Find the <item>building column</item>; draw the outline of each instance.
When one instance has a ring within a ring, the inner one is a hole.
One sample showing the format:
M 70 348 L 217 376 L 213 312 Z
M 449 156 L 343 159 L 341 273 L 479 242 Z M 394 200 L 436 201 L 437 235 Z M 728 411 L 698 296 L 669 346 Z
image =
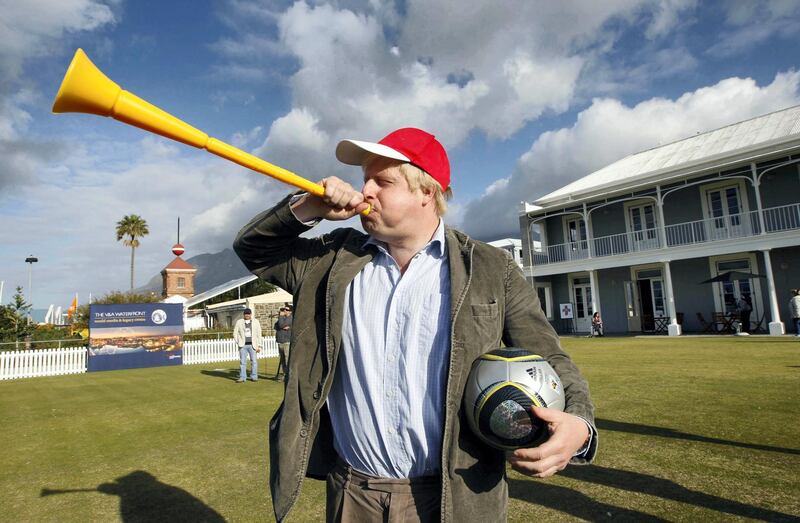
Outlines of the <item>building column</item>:
M 671 275 L 670 262 L 665 260 L 663 263 L 664 268 L 665 290 L 667 306 L 667 312 L 670 318 L 670 323 L 668 326 L 668 332 L 669 336 L 677 336 L 681 335 L 681 326 L 678 324 L 674 298 L 673 288 Z
M 599 290 L 597 274 L 597 270 L 589 270 L 589 274 L 591 291 L 592 297 L 591 302 L 592 312 L 600 312 L 599 307 L 600 300 L 599 299 Z M 602 312 L 601 315 L 602 318 Z
M 786 334 L 784 324 L 780 318 L 779 310 L 776 291 L 769 250 L 762 250 L 768 285 L 768 291 L 770 303 L 771 320 L 769 324 L 769 334 L 774 336 Z
M 521 233 L 521 237 L 523 257 L 523 267 L 533 267 L 533 258 L 532 254 L 533 248 L 533 240 L 531 237 L 531 222 L 526 210 L 526 205 L 523 201 L 519 214 L 519 224 Z
M 658 214 L 658 232 L 660 240 L 660 248 L 667 248 L 666 232 L 665 227 L 663 207 L 663 199 L 662 199 L 660 186 L 656 186 L 657 194 L 657 198 L 656 202 Z
M 751 169 L 753 180 L 753 185 L 755 194 L 755 198 L 757 206 L 757 211 L 758 221 L 760 229 L 760 235 L 765 235 L 766 233 L 761 197 L 760 192 L 760 182 L 758 178 L 757 172 L 757 168 L 755 163 L 751 161 Z
M 587 242 L 588 258 L 592 258 L 594 256 L 593 247 L 593 241 L 594 237 L 590 221 L 590 216 L 587 210 L 586 202 L 583 205 L 583 219 L 586 227 L 587 235 Z

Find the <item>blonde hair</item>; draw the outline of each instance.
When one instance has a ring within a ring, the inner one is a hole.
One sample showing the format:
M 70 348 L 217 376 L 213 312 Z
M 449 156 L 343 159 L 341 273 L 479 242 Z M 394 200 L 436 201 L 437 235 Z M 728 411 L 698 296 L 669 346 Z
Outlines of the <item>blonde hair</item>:
M 444 191 L 440 184 L 424 170 L 410 163 L 409 163 L 369 153 L 362 164 L 362 168 L 365 172 L 367 168 L 381 159 L 386 160 L 390 163 L 397 163 L 400 171 L 404 176 L 412 193 L 419 190 L 425 191 L 429 190 L 433 192 L 436 212 L 439 217 L 443 216 L 447 210 L 447 201 L 452 198 L 452 192 L 450 186 Z

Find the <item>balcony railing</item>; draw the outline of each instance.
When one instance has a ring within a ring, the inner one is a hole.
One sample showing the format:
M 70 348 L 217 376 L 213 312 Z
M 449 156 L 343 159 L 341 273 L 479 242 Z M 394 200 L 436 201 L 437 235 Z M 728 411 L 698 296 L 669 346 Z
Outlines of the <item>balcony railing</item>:
M 752 237 L 762 234 L 757 210 L 749 212 L 665 226 L 666 246 L 671 247 L 693 245 L 725 240 Z M 659 231 L 655 228 L 645 230 L 598 237 L 592 240 L 592 256 L 597 257 L 615 256 L 658 249 L 662 247 Z M 544 265 L 589 258 L 589 241 L 580 241 L 548 246 L 541 251 L 531 252 L 534 265 Z M 800 229 L 800 203 L 762 210 L 765 234 Z
M 599 257 L 610 256 L 650 250 L 659 248 L 661 245 L 657 229 L 648 229 L 639 231 L 624 233 L 595 238 L 593 243 L 594 247 L 593 255 Z
M 677 246 L 704 243 L 714 241 L 749 237 L 760 234 L 760 228 L 757 211 L 749 212 L 671 225 L 665 227 L 667 246 Z

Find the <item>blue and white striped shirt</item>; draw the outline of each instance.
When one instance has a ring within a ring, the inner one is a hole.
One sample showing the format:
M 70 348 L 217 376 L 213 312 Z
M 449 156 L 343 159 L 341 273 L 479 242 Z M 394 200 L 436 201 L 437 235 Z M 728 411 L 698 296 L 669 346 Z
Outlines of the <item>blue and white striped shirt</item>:
M 334 381 L 327 402 L 332 424 L 335 448 L 340 456 L 355 469 L 374 476 L 405 478 L 436 474 L 440 468 L 447 374 L 450 346 L 450 281 L 443 221 L 439 225 L 431 241 L 412 258 L 404 275 L 382 242 L 371 238 L 365 243 L 377 246 L 379 253 L 355 278 L 347 288 L 342 342 Z

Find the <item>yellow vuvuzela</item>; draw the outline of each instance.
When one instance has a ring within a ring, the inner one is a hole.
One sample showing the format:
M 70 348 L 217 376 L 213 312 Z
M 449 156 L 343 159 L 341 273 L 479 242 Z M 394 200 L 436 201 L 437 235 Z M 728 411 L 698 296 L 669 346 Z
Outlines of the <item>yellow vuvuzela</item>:
M 68 68 L 54 102 L 52 110 L 56 113 L 72 112 L 87 113 L 110 117 L 120 121 L 183 143 L 206 150 L 211 153 L 296 187 L 316 196 L 324 196 L 324 187 L 208 135 L 133 94 L 125 90 L 107 77 L 94 65 L 82 49 L 78 49 Z M 368 215 L 369 208 L 360 214 Z

